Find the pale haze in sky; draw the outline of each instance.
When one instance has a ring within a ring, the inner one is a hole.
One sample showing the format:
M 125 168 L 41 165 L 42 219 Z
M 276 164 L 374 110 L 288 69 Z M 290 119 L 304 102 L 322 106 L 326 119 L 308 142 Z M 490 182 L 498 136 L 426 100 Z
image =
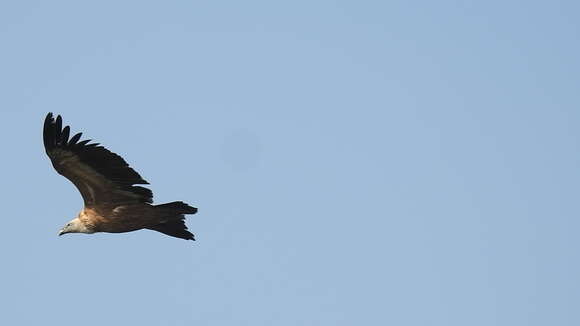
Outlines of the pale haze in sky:
M 580 324 L 579 152 L 580 6 L 577 1 L 442 1 L 13 1 L 0 3 L 0 74 L 2 217 L 0 288 L 0 325 L 276 325 L 320 325 L 563 326 Z M 147 230 L 121 234 L 69 234 L 58 238 L 57 231 L 83 207 L 80 195 L 71 183 L 54 171 L 42 147 L 42 123 L 47 112 L 60 113 L 73 130 L 123 156 L 150 184 L 156 204 L 181 199 L 200 209 L 186 221 L 198 241 L 185 241 Z

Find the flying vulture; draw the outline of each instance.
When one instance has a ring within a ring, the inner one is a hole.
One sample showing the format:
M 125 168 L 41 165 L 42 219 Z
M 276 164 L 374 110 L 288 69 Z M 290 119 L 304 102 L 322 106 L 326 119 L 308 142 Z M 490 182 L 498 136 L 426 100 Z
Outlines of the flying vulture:
M 62 119 L 60 115 L 54 119 L 52 113 L 47 114 L 44 124 L 43 137 L 45 150 L 56 171 L 71 181 L 80 192 L 84 201 L 84 207 L 79 214 L 59 231 L 59 235 L 70 233 L 90 233 L 100 232 L 119 233 L 145 229 L 157 231 L 173 237 L 189 240 L 194 240 L 193 234 L 189 232 L 184 222 L 185 214 L 195 214 L 197 209 L 183 202 L 178 201 L 157 205 L 152 204 L 153 193 L 150 189 L 137 185 L 148 184 L 137 172 L 130 167 L 122 157 L 89 140 L 80 140 L 82 132 L 70 137 L 70 126 L 62 127 Z

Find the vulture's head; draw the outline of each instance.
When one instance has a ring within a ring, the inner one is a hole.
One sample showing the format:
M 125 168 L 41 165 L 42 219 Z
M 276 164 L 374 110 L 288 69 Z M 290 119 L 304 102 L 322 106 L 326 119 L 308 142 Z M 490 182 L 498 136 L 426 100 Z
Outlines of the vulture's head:
M 92 233 L 81 221 L 78 217 L 69 222 L 59 231 L 58 235 L 60 236 L 67 233 Z

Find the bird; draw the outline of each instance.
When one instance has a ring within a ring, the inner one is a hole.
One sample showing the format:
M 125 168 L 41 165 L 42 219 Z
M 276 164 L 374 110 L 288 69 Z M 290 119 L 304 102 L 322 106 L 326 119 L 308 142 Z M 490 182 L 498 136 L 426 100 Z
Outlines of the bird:
M 197 213 L 197 208 L 180 201 L 176 201 L 157 205 L 153 205 L 153 194 L 151 190 L 143 186 L 148 184 L 122 157 L 90 139 L 81 140 L 82 132 L 70 137 L 70 126 L 63 127 L 63 121 L 60 115 L 55 118 L 50 111 L 44 120 L 43 136 L 44 148 L 55 170 L 74 184 L 80 193 L 84 202 L 84 206 L 77 216 L 69 222 L 58 232 L 59 236 L 69 233 L 81 233 L 90 234 L 98 232 L 121 233 L 145 229 L 157 231 L 169 236 L 187 240 L 195 240 L 194 236 L 188 229 L 185 223 L 185 215 Z

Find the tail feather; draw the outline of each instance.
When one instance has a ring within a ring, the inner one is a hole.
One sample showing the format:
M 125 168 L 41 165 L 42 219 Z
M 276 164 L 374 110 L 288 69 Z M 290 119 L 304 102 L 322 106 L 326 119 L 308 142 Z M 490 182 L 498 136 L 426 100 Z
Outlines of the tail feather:
M 167 235 L 187 240 L 195 240 L 194 235 L 188 231 L 187 227 L 184 222 L 183 217 L 182 219 L 167 222 L 158 224 L 152 227 L 149 227 L 149 229 L 163 233 Z
M 190 232 L 185 224 L 185 218 L 184 214 L 195 214 L 198 208 L 192 207 L 185 203 L 180 201 L 173 202 L 154 206 L 159 210 L 163 210 L 164 222 L 148 228 L 165 234 L 171 236 L 187 240 L 195 240 L 194 235 Z
M 161 209 L 169 210 L 179 214 L 194 214 L 197 212 L 197 208 L 189 206 L 189 205 L 181 201 L 176 201 L 174 202 L 173 202 L 157 205 L 154 207 Z

